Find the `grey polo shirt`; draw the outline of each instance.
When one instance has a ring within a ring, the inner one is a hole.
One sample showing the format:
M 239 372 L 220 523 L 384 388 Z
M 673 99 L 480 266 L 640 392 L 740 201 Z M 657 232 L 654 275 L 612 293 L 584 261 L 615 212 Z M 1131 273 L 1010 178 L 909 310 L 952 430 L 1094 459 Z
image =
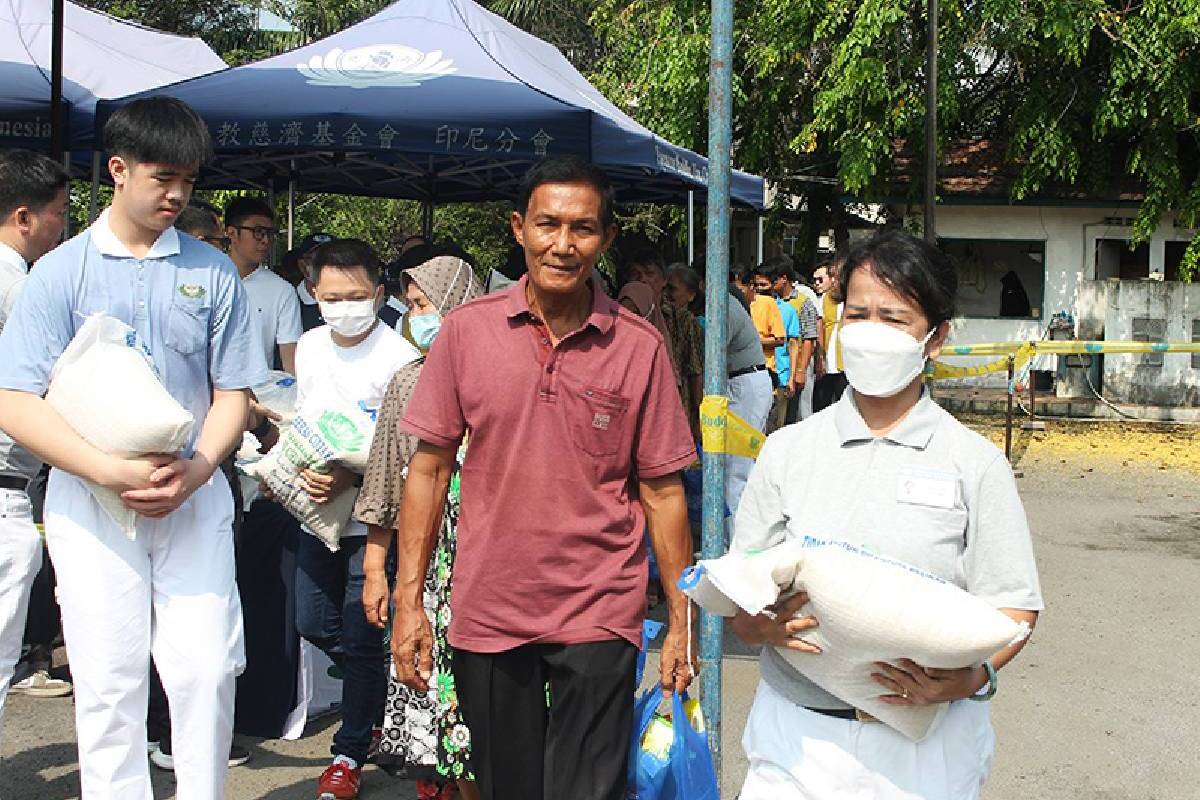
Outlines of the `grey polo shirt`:
M 732 373 L 755 366 L 766 365 L 760 338 L 749 312 L 731 294 L 727 299 L 727 370 Z
M 847 391 L 838 403 L 796 425 L 786 426 L 768 437 L 747 484 L 736 517 L 732 551 L 762 549 L 805 535 L 845 541 L 926 570 L 1001 608 L 1042 610 L 1043 604 L 1026 516 L 1008 462 L 995 446 L 954 419 L 931 399 L 927 391 L 900 425 L 885 437 L 874 438 L 860 415 L 852 391 Z M 760 667 L 768 685 L 796 704 L 813 708 L 847 708 L 846 704 L 811 683 L 769 646 L 761 654 Z

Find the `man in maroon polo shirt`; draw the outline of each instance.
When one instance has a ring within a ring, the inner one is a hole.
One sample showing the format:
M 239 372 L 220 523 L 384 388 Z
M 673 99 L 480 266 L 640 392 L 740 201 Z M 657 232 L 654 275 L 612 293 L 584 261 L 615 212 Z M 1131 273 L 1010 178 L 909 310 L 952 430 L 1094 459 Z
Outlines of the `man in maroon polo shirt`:
M 458 696 L 472 739 L 472 765 L 484 800 L 621 800 L 624 796 L 637 649 L 645 607 L 647 556 L 642 537 L 647 523 L 667 593 L 670 618 L 662 656 L 661 681 L 665 693 L 690 684 L 687 600 L 675 584 L 692 557 L 680 471 L 696 457 L 664 341 L 652 326 L 602 294 L 592 268 L 616 235 L 612 190 L 603 172 L 577 159 L 547 159 L 526 174 L 512 219 L 513 234 L 524 249 L 529 274 L 511 289 L 457 308 L 445 318 L 402 422 L 422 442 L 409 467 L 402 508 L 393 649 L 399 679 L 422 690 L 431 678 L 431 631 L 421 603 L 423 583 L 460 441 L 470 431 L 462 473 L 457 558 L 454 568 L 450 638 Z

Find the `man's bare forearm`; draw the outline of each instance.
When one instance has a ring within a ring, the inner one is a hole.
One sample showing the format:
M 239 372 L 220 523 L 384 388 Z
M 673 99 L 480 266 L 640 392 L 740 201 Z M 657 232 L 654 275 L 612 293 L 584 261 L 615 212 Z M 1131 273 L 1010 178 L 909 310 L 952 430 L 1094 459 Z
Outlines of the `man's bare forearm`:
M 668 605 L 671 624 L 686 625 L 687 598 L 677 586 L 683 572 L 693 561 L 691 533 L 688 524 L 686 500 L 680 475 L 673 474 L 663 477 L 639 481 L 639 495 L 647 517 L 650 539 L 657 562 Z
M 437 448 L 422 441 L 409 463 L 400 515 L 398 563 L 395 597 L 398 606 L 417 608 L 421 607 L 424 582 L 430 559 L 440 531 L 444 506 L 454 466 L 455 450 L 448 448 Z
M 112 458 L 103 453 L 78 435 L 65 419 L 41 396 L 19 390 L 0 390 L 0 429 L 47 464 L 93 482 L 102 484 Z

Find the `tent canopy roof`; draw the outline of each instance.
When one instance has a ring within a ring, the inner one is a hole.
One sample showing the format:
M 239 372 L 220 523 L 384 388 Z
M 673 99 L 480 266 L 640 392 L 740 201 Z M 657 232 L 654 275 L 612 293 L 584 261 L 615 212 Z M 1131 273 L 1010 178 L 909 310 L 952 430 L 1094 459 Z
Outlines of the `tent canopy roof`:
M 271 58 L 142 94 L 167 93 L 188 102 L 210 125 L 219 158 L 204 180 L 205 186 L 282 186 L 294 177 L 303 190 L 400 197 L 440 202 L 510 198 L 523 172 L 547 155 L 576 154 L 598 164 L 614 177 L 622 200 L 680 201 L 688 189 L 706 190 L 707 160 L 654 135 L 606 99 L 556 49 L 469 0 L 400 0 L 374 16 L 329 37 Z M 733 181 L 734 202 L 761 208 L 763 201 L 762 180 L 736 172 Z M 125 100 L 101 104 L 101 120 L 106 114 Z

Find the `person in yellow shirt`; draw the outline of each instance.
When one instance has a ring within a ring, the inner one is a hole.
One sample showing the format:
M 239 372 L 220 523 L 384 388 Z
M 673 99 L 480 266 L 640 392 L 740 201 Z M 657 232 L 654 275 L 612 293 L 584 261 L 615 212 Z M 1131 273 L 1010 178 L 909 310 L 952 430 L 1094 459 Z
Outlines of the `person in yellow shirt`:
M 841 396 L 847 385 L 842 366 L 841 351 L 838 335 L 841 324 L 842 307 L 839 274 L 844 257 L 836 257 L 819 266 L 814 272 L 814 281 L 820 292 L 823 285 L 819 339 L 817 373 L 813 396 L 813 413 L 817 412 L 835 403 Z M 818 282 L 817 277 L 823 270 L 822 279 Z

